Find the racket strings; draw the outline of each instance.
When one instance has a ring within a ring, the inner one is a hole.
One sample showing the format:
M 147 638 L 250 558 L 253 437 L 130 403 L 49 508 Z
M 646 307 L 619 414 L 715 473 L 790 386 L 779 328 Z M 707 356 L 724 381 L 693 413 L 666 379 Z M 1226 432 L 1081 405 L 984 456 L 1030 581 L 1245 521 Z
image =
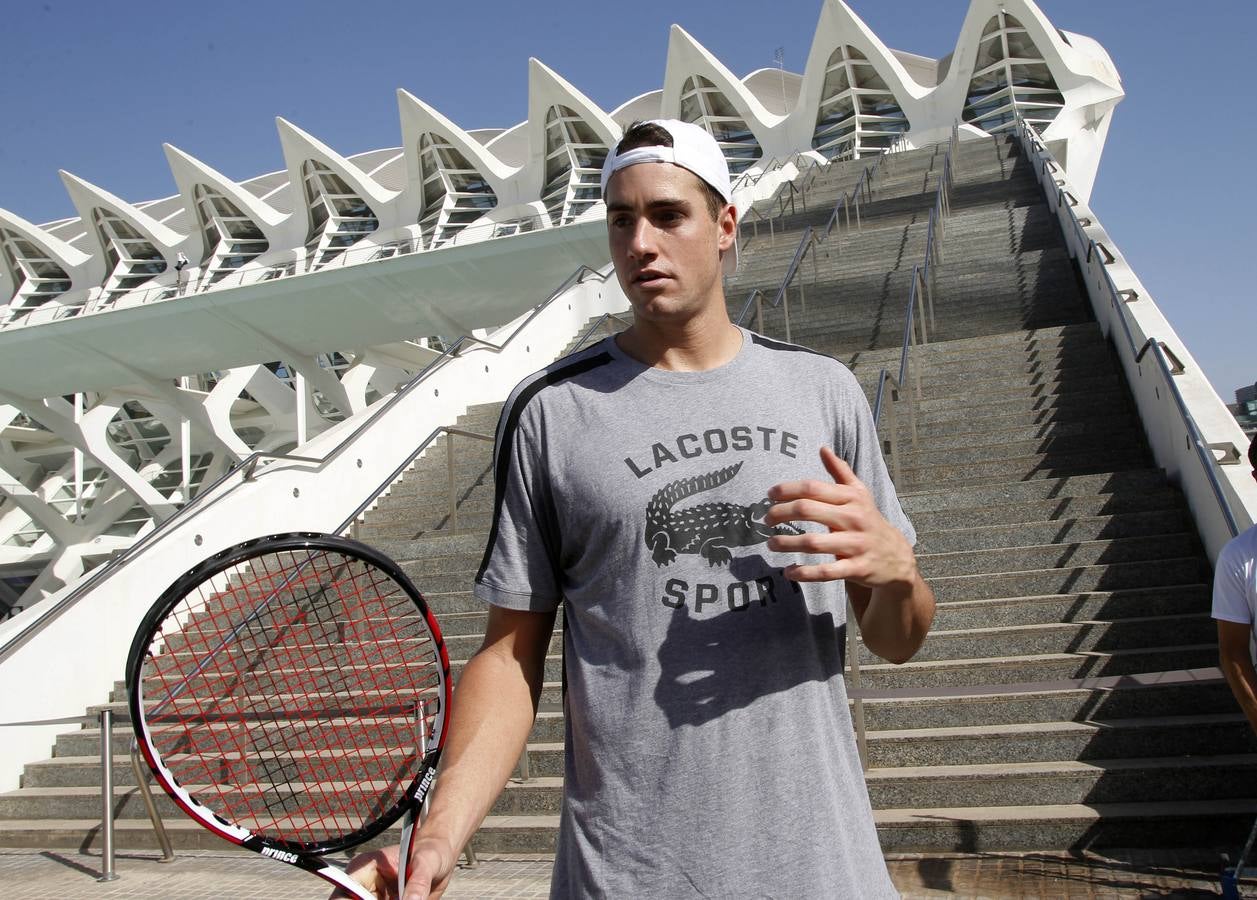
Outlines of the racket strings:
M 297 550 L 258 557 L 199 588 L 168 616 L 151 643 L 144 683 L 146 720 L 154 748 L 176 780 L 193 791 L 203 805 L 255 832 L 302 843 L 327 841 L 363 827 L 395 807 L 418 766 L 419 728 L 432 729 L 439 709 L 431 703 L 422 722 L 416 720 L 419 701 L 441 696 L 442 676 L 438 648 L 418 607 L 387 573 L 340 553 Z

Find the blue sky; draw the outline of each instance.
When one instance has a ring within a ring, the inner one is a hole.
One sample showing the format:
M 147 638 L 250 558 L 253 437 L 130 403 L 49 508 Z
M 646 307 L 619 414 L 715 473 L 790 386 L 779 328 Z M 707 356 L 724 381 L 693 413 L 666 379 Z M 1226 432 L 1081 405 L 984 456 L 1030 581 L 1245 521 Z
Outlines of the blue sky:
M 38 223 L 75 214 L 56 173 L 61 167 L 134 202 L 176 192 L 160 146 L 168 141 L 239 180 L 283 167 L 273 117 L 284 116 L 346 155 L 400 143 L 394 89 L 403 86 L 466 128 L 512 125 L 526 117 L 528 56 L 537 56 L 606 109 L 662 84 L 670 23 L 679 23 L 739 75 L 772 64 L 775 47 L 784 46 L 786 69 L 803 70 L 821 2 L 753 3 L 736 0 L 635 0 L 630 6 L 553 0 L 544 3 L 310 2 L 220 0 L 209 5 L 131 0 L 127 4 L 7 0 L 5 53 L 0 54 L 0 206 Z M 1185 3 L 1178 0 L 1040 0 L 1040 7 L 1058 27 L 1094 37 L 1110 52 L 1128 94 L 1116 111 L 1091 204 L 1223 398 L 1257 379 L 1257 291 L 1253 286 L 1255 173 L 1243 174 L 1257 157 L 1251 40 L 1257 29 L 1257 4 L 1244 0 Z M 856 11 L 889 46 L 936 58 L 952 50 L 968 4 L 962 0 L 849 0 Z

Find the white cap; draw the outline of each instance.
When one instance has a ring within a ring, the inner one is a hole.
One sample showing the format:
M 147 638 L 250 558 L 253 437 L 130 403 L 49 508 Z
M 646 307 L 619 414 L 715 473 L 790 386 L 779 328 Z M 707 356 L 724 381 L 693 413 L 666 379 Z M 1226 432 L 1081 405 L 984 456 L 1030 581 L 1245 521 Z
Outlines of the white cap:
M 641 163 L 670 163 L 689 170 L 710 186 L 728 203 L 732 203 L 732 189 L 727 162 L 715 139 L 702 126 L 677 120 L 652 120 L 642 124 L 652 124 L 662 128 L 673 138 L 673 146 L 643 146 L 617 154 L 614 148 L 607 155 L 601 173 L 601 190 L 604 201 L 610 177 L 618 170 Z M 734 274 L 737 266 L 737 247 L 736 242 L 724 255 L 722 263 L 725 274 Z

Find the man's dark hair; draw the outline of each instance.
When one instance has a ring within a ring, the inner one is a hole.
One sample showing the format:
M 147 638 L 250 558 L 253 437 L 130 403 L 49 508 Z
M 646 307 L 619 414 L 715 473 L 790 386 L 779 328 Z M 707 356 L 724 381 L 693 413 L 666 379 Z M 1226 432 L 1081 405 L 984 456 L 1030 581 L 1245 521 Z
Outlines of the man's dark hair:
M 1257 435 L 1254 435 L 1248 450 L 1248 460 L 1255 474 L 1257 474 Z
M 618 156 L 632 149 L 657 146 L 674 147 L 672 135 L 660 125 L 650 122 L 636 121 L 629 126 L 620 142 L 616 145 L 615 152 Z M 695 175 L 705 190 L 706 206 L 713 221 L 718 220 L 720 213 L 728 204 L 718 191 L 704 180 Z

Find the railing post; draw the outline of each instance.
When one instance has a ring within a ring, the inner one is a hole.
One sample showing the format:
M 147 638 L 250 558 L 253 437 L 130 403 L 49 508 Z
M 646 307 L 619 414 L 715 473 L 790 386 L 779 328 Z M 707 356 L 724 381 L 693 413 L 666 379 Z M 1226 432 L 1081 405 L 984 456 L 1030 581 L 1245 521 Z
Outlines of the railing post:
M 448 477 L 448 488 L 449 516 L 451 524 L 451 530 L 455 532 L 458 530 L 457 505 L 455 501 L 454 472 L 454 434 L 446 430 L 447 473 Z
M 893 478 L 898 490 L 902 484 L 902 473 L 900 459 L 896 405 L 896 396 L 900 391 L 896 382 L 890 396 L 887 405 L 890 421 L 889 453 L 891 457 L 891 463 Z
M 764 334 L 763 315 L 763 299 L 762 295 L 757 295 L 755 300 L 757 312 L 757 333 Z
M 783 311 L 785 324 L 786 338 L 787 343 L 792 343 L 792 336 L 790 314 L 789 307 L 788 284 L 783 289 Z
M 918 267 L 914 266 L 914 288 L 918 283 L 922 288 L 916 291 L 916 296 L 918 311 L 917 317 L 921 333 L 920 344 L 924 344 L 928 343 L 928 334 L 925 319 L 924 297 L 928 290 L 925 284 L 926 280 L 924 275 Z
M 919 367 L 914 367 L 909 357 L 909 376 L 915 379 L 916 394 L 914 398 L 912 390 L 908 390 L 908 403 L 909 429 L 912 447 L 915 451 L 919 448 L 917 422 L 917 404 L 921 399 L 921 384 Z
M 110 882 L 118 879 L 115 868 L 113 801 L 112 740 L 112 710 L 106 707 L 100 710 L 99 720 L 101 748 L 100 755 L 101 761 L 102 867 L 98 882 Z
M 847 656 L 848 656 L 852 690 L 855 695 L 853 702 L 854 723 L 858 754 L 861 762 L 862 770 L 867 771 L 869 765 L 862 693 L 862 683 L 859 659 L 859 642 L 857 636 L 858 624 L 850 598 L 848 596 L 846 615 Z

